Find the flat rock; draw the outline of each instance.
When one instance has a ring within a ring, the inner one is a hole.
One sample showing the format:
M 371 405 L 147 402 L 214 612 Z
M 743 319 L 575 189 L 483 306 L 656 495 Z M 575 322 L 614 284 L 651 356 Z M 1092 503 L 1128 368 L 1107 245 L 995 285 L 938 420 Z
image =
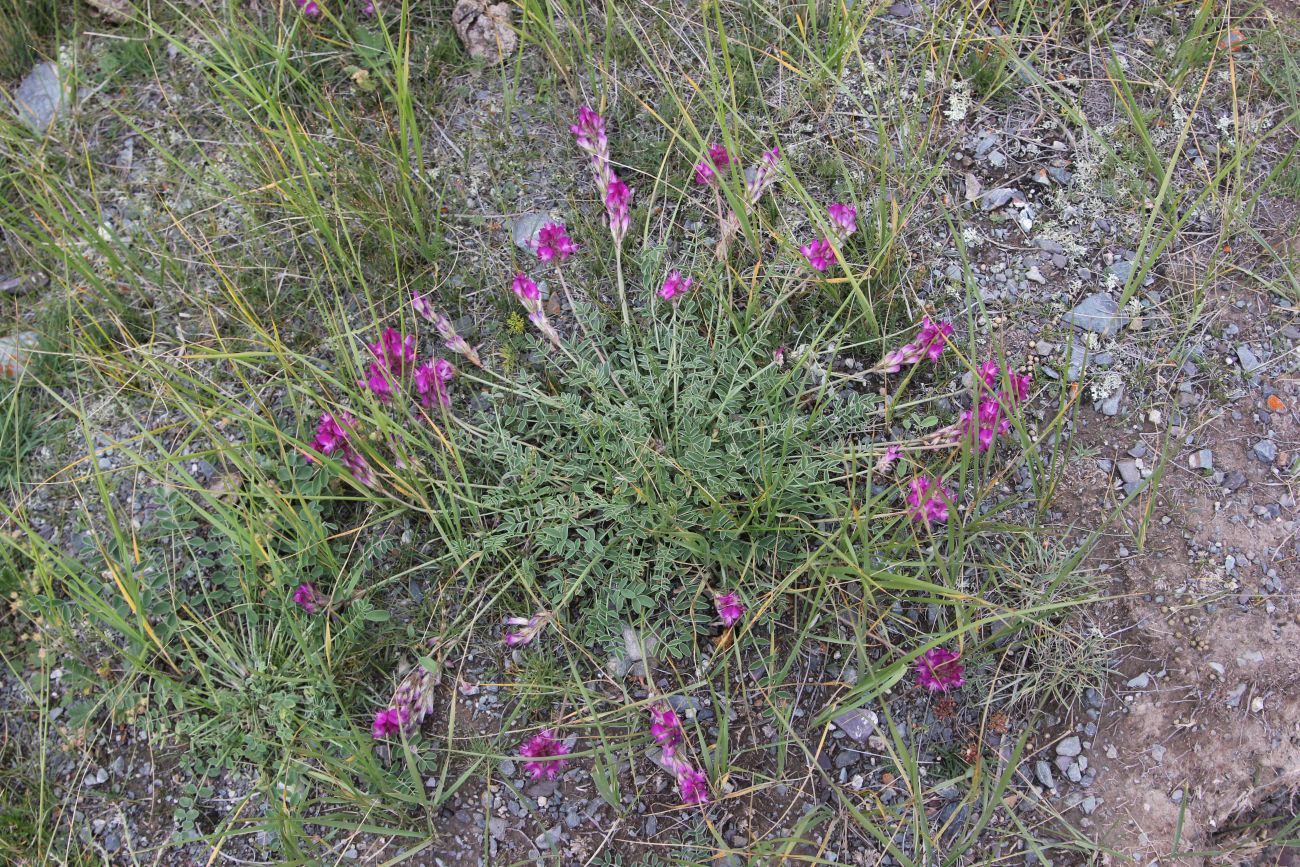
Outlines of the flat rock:
M 57 116 L 67 109 L 69 103 L 68 92 L 61 79 L 57 65 L 50 60 L 36 65 L 24 78 L 14 94 L 14 101 L 18 118 L 36 133 L 47 132 Z
M 1125 483 L 1139 482 L 1142 478 L 1141 472 L 1133 460 L 1121 460 L 1116 465 L 1119 474 Z
M 1189 456 L 1189 466 L 1193 469 L 1213 470 L 1213 461 L 1213 453 L 1211 449 L 1201 449 Z
M 982 211 L 993 211 L 1009 203 L 1022 204 L 1025 200 L 1022 194 L 1013 188 L 1002 187 L 986 191 L 980 197 Z
M 1059 742 L 1056 746 L 1056 752 L 1059 756 L 1072 758 L 1079 756 L 1082 752 L 1082 748 L 1081 739 L 1077 736 L 1070 736 Z
M 1088 296 L 1063 317 L 1063 321 L 1085 330 L 1094 332 L 1106 337 L 1112 337 L 1128 324 L 1130 318 L 1120 312 L 1119 305 L 1105 293 L 1095 293 Z
M 1256 458 L 1262 462 L 1272 464 L 1276 460 L 1278 451 L 1276 444 L 1270 439 L 1265 439 L 1257 442 L 1253 445 L 1252 450 Z
M 872 711 L 861 709 L 850 709 L 839 714 L 833 718 L 834 724 L 851 738 L 864 744 L 874 732 L 878 724 L 878 715 Z
M 1236 349 L 1236 354 L 1243 371 L 1247 373 L 1252 373 L 1262 367 L 1262 363 L 1247 344 L 1241 344 Z
M 516 217 L 512 222 L 511 228 L 513 241 L 517 247 L 530 252 L 534 252 L 536 241 L 542 227 L 553 220 L 549 212 L 529 212 Z

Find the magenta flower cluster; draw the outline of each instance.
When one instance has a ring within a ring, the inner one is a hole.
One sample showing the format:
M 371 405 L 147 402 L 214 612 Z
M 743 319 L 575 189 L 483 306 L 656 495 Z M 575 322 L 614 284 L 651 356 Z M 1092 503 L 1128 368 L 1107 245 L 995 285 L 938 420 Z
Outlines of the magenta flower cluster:
M 738 595 L 733 592 L 715 594 L 714 602 L 715 608 L 724 626 L 730 628 L 743 617 L 745 609 Z
M 522 617 L 518 616 L 507 618 L 506 624 L 513 628 L 504 635 L 504 642 L 508 647 L 523 646 L 532 642 L 545 628 L 552 618 L 552 613 L 544 609 L 529 617 Z
M 888 352 L 876 368 L 878 372 L 898 373 L 904 365 L 915 365 L 923 360 L 936 361 L 941 357 L 947 340 L 953 333 L 953 326 L 946 322 L 934 322 L 927 316 L 923 316 L 921 327 L 914 339 L 901 347 Z
M 367 345 L 375 359 L 369 365 L 367 378 L 358 381 L 359 385 L 369 389 L 381 403 L 389 404 L 409 370 L 419 403 L 427 409 L 437 406 L 445 408 L 451 406 L 447 386 L 454 374 L 454 367 L 447 361 L 439 359 L 416 366 L 416 339 L 414 335 L 403 335 L 394 328 L 386 328 L 377 342 Z
M 840 203 L 832 203 L 827 209 L 833 235 L 838 242 L 842 243 L 856 231 L 856 210 L 853 206 Z M 812 269 L 818 272 L 825 272 L 835 261 L 835 250 L 830 237 L 824 237 L 801 246 L 800 251 Z
M 529 761 L 523 762 L 523 767 L 534 780 L 554 780 L 567 765 L 568 760 L 562 757 L 570 752 L 568 745 L 557 739 L 552 729 L 543 729 L 522 744 L 520 754 Z
M 916 660 L 915 669 L 917 685 L 932 692 L 944 692 L 961 686 L 965 683 L 964 676 L 964 668 L 959 662 L 960 654 L 944 648 L 932 648 L 924 653 Z
M 693 283 L 693 278 L 683 277 L 679 271 L 674 270 L 668 275 L 658 293 L 662 299 L 672 301 L 678 297 L 685 294 L 690 290 Z
M 295 590 L 292 599 L 308 614 L 315 614 L 326 606 L 328 600 L 311 583 L 307 582 L 299 585 Z
M 312 449 L 324 455 L 334 457 L 347 468 L 358 482 L 370 486 L 374 484 L 374 477 L 364 457 L 352 444 L 350 439 L 351 431 L 356 427 L 356 419 L 349 413 L 341 412 L 337 421 L 330 413 L 321 414 L 316 430 L 316 435 L 311 444 Z M 316 458 L 308 452 L 305 459 L 314 463 Z
M 731 164 L 732 159 L 725 146 L 713 142 L 709 147 L 707 157 L 695 165 L 695 183 L 703 185 L 716 186 L 717 180 L 716 171 L 724 169 Z
M 952 493 L 942 482 L 925 475 L 918 475 L 909 482 L 909 492 L 906 499 L 908 505 L 907 514 L 914 520 L 920 521 L 928 525 L 938 522 L 946 522 L 949 516 L 949 505 L 952 501 Z
M 535 250 L 540 260 L 544 262 L 555 260 L 563 261 L 578 250 L 578 245 L 566 234 L 566 228 L 563 223 L 551 222 L 542 226 L 538 234 L 535 246 Z
M 604 119 L 588 106 L 584 105 L 580 108 L 577 122 L 570 127 L 579 148 L 589 154 L 599 194 L 606 208 L 608 224 L 616 245 L 621 245 L 630 225 L 630 206 L 632 192 L 613 170 L 610 158 L 609 148 Z
M 661 748 L 661 760 L 674 774 L 683 804 L 694 805 L 707 803 L 709 799 L 708 776 L 679 754 L 679 749 L 684 741 L 684 733 L 676 711 L 661 702 L 650 706 L 651 722 L 651 736 Z
M 978 370 L 979 384 L 972 409 L 962 412 L 958 423 L 961 433 L 976 445 L 981 454 L 991 448 L 997 436 L 1009 433 L 1011 426 L 1011 415 L 1019 403 L 1027 399 L 1032 377 L 1008 371 L 1008 388 L 999 389 L 1001 374 L 1001 367 L 991 360 L 983 363 Z

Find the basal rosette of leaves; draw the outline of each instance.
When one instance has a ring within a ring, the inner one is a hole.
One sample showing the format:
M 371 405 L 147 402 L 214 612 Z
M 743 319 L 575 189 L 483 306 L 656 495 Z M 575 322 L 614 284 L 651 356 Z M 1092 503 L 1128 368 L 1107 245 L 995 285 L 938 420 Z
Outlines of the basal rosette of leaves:
M 572 597 L 566 616 L 578 640 L 591 647 L 617 647 L 622 623 L 648 624 L 672 656 L 688 653 L 696 631 L 715 617 L 707 587 L 736 582 L 766 583 L 804 561 L 818 540 L 817 522 L 841 510 L 847 490 L 832 480 L 840 465 L 827 446 L 865 423 L 876 399 L 857 395 L 802 411 L 792 374 L 773 363 L 770 352 L 745 348 L 738 339 L 705 334 L 685 316 L 607 338 L 601 348 L 610 368 L 577 355 L 574 361 L 554 354 L 544 367 L 559 393 L 546 403 L 498 394 L 484 438 L 472 444 L 476 480 L 488 486 L 483 511 L 499 516 L 496 525 L 467 537 L 461 559 L 475 552 L 512 561 L 525 582 L 541 587 L 551 606 Z M 543 387 L 535 372 L 522 375 L 526 391 Z

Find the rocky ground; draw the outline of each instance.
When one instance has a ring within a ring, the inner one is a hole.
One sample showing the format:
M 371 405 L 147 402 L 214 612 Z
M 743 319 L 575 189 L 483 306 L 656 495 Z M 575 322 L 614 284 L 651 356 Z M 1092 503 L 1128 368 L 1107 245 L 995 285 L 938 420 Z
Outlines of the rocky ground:
M 1032 88 L 984 106 L 962 82 L 950 87 L 926 146 L 934 151 L 934 189 L 910 212 L 901 264 L 911 302 L 952 317 L 978 346 L 1004 348 L 1007 358 L 1034 374 L 1036 422 L 1066 418 L 1054 452 L 1060 477 L 1043 543 L 1062 552 L 1100 533 L 1077 573 L 1093 585 L 1098 600 L 1070 624 L 1076 645 L 1108 647 L 1106 686 L 1040 715 L 989 687 L 988 699 L 957 704 L 898 690 L 877 706 L 837 711 L 857 677 L 858 659 L 825 642 L 806 644 L 797 660 L 740 660 L 727 704 L 706 691 L 680 698 L 679 711 L 714 741 L 725 718 L 734 764 L 709 823 L 679 805 L 653 755 L 611 754 L 603 790 L 586 766 L 551 781 L 530 782 L 514 759 L 490 760 L 428 819 L 437 841 L 415 852 L 411 840 L 367 833 L 330 842 L 331 859 L 367 863 L 642 863 L 655 856 L 732 863 L 820 858 L 847 864 L 896 864 L 884 845 L 841 817 L 852 805 L 902 833 L 901 813 L 917 808 L 892 756 L 904 740 L 936 776 L 977 754 L 991 772 L 1015 767 L 1006 809 L 1050 838 L 1086 837 L 1105 849 L 1061 858 L 1148 864 L 1291 863 L 1258 820 L 1294 817 L 1300 762 L 1300 694 L 1290 655 L 1300 637 L 1297 490 L 1300 455 L 1300 298 L 1294 240 L 1298 204 L 1269 174 L 1295 145 L 1294 125 L 1257 152 L 1233 196 L 1199 198 L 1169 246 L 1152 254 L 1151 203 L 1133 199 L 1133 169 L 1114 153 L 1136 160 L 1142 136 L 1118 105 L 1095 53 L 1059 44 L 1048 51 L 1051 71 L 1085 109 L 1094 135 L 1081 130 Z M 41 664 L 20 618 L 11 618 L 17 652 L 6 651 L 0 757 L 36 730 L 35 705 L 48 701 L 49 775 L 69 844 L 109 863 L 276 862 L 275 829 L 252 827 L 216 852 L 192 835 L 266 810 L 251 770 L 205 768 L 159 733 L 83 701 L 96 673 L 55 661 L 49 697 L 32 694 L 30 673 Z M 467 63 L 446 72 L 430 114 L 427 161 L 445 173 L 448 247 L 493 252 L 457 260 L 453 280 L 470 322 L 492 318 L 479 280 L 501 269 L 522 218 L 579 200 L 569 170 L 537 156 L 564 151 L 569 100 L 535 86 L 547 61 L 525 44 L 519 80 Z M 149 75 L 71 97 L 49 85 L 58 67 L 42 65 L 14 89 L 34 125 L 79 143 L 101 168 L 95 193 L 110 231 L 139 238 L 177 238 L 172 213 L 199 214 L 236 232 L 248 217 L 200 180 L 178 176 L 141 130 L 168 132 L 183 113 L 197 162 L 225 165 L 220 142 L 239 137 L 213 109 L 184 58 L 162 49 Z M 793 165 L 813 165 L 840 144 L 850 175 L 861 171 L 853 147 L 884 147 L 872 124 L 915 99 L 925 71 L 890 54 L 921 42 L 930 28 L 926 4 L 891 4 L 863 36 L 864 65 L 847 71 L 842 90 L 883 94 L 877 118 L 862 118 L 846 100 L 815 114 L 774 81 L 765 91 L 780 117 L 762 121 Z M 76 428 L 39 447 L 17 498 L 29 521 L 74 557 L 103 510 L 73 498 L 79 461 L 120 472 L 115 495 L 144 527 L 159 504 L 120 448 L 144 415 L 156 429 L 176 420 L 144 403 L 123 407 L 62 382 L 55 391 L 97 411 L 92 449 Z M 1268 41 L 1216 56 L 1227 66 L 1174 92 L 1151 131 L 1155 149 L 1172 159 L 1171 184 L 1191 201 L 1226 157 L 1294 108 L 1261 83 Z M 428 730 L 456 732 L 452 748 L 470 755 L 498 734 L 512 700 L 501 687 L 519 661 L 488 644 L 460 650 L 448 702 Z M 0 276 L 11 337 L 39 328 L 66 288 L 9 245 Z M 1154 15 L 1113 36 L 1116 55 L 1130 69 L 1160 68 L 1177 24 Z M 969 863 L 1033 862 L 1005 814 L 979 831 Z M 920 807 L 947 833 L 967 834 L 970 806 L 942 787 Z M 185 337 L 211 325 L 163 295 L 152 309 L 158 330 Z M 626 94 L 615 105 L 625 135 L 659 128 Z M 785 738 L 762 711 L 777 693 L 792 728 Z M 108 37 L 89 31 L 69 51 L 95 58 Z M 1224 218 L 1253 186 L 1262 193 L 1243 222 Z M 587 685 L 615 701 L 624 686 L 610 674 Z M 1295 25 L 1261 11 L 1251 34 Z M 219 484 L 219 467 L 193 465 L 201 484 Z M 651 77 L 632 63 L 620 72 L 632 84 Z M 826 367 L 851 372 L 854 358 L 826 357 Z M 137 132 L 115 124 L 116 112 L 132 115 Z M 1030 485 L 1023 470 L 1008 485 Z

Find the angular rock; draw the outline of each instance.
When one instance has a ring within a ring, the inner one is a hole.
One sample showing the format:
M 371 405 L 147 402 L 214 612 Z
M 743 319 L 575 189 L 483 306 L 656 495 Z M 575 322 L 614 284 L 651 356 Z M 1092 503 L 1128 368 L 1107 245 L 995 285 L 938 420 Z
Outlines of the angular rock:
M 1141 481 L 1142 475 L 1135 462 L 1131 460 L 1122 460 L 1117 463 L 1116 467 L 1120 476 L 1125 483 L 1133 483 Z
M 511 228 L 513 241 L 517 247 L 529 252 L 534 252 L 537 239 L 542 226 L 554 220 L 548 212 L 528 212 L 520 215 L 512 220 Z
M 1129 317 L 1121 313 L 1118 304 L 1105 293 L 1095 293 L 1086 297 L 1072 310 L 1063 317 L 1063 321 L 1085 330 L 1091 331 L 1106 337 L 1113 336 L 1129 323 Z
M 1256 458 L 1262 462 L 1269 464 L 1274 463 L 1277 457 L 1278 452 L 1276 444 L 1270 439 L 1265 439 L 1257 442 L 1253 445 L 1252 450 Z
M 1035 765 L 1035 776 L 1040 783 L 1049 790 L 1054 790 L 1056 786 L 1049 762 L 1039 760 Z
M 14 94 L 14 102 L 19 120 L 37 133 L 44 133 L 49 129 L 58 115 L 65 111 L 69 104 L 69 92 L 63 81 L 57 63 L 46 61 L 35 66 L 22 81 Z
M 1201 449 L 1189 456 L 1189 466 L 1193 469 L 1213 470 L 1213 453 L 1210 448 Z
M 1253 373 L 1264 365 L 1260 361 L 1247 344 L 1241 344 L 1236 349 L 1236 354 L 1243 371 L 1247 373 Z
M 985 211 L 992 211 L 1010 203 L 1022 204 L 1025 200 L 1021 193 L 1013 188 L 1001 187 L 984 192 L 981 197 L 981 208 Z
M 839 714 L 832 720 L 837 727 L 845 732 L 850 738 L 864 744 L 874 732 L 878 724 L 878 715 L 872 711 L 861 709 L 850 709 Z
M 1056 745 L 1056 752 L 1059 756 L 1072 758 L 1080 756 L 1082 752 L 1082 747 L 1081 740 L 1077 735 L 1065 738 Z

